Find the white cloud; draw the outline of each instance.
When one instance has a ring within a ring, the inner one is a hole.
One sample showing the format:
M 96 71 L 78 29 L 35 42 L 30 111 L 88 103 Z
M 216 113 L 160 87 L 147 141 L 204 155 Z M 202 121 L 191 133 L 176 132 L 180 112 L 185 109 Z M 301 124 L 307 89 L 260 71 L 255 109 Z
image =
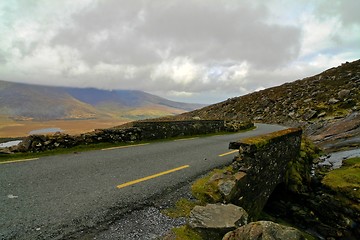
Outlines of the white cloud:
M 151 79 L 156 81 L 158 79 L 164 79 L 173 80 L 175 84 L 187 85 L 200 78 L 202 70 L 202 66 L 195 64 L 191 58 L 185 57 L 177 57 L 169 61 L 165 61 L 156 66 L 151 74 Z
M 191 92 L 179 91 L 181 92 L 177 91 L 171 90 L 173 91 L 169 91 L 167 94 L 167 96 L 176 97 L 190 97 L 194 95 L 195 94 Z
M 341 24 L 337 17 L 333 17 L 329 18 L 325 21 L 320 19 L 316 19 L 314 15 L 305 14 L 307 15 L 302 16 L 303 36 L 302 43 L 302 47 L 301 51 L 300 56 L 305 56 L 314 53 L 314 48 L 317 51 L 323 51 L 333 47 L 334 45 L 334 38 L 341 28 Z
M 212 102 L 247 93 L 264 87 L 268 87 L 308 76 L 345 62 L 360 58 L 360 16 L 357 12 L 360 1 L 341 0 L 324 1 L 245 0 L 237 1 L 220 0 L 216 1 L 201 0 L 189 1 L 178 0 L 160 1 L 138 0 L 109 0 L 105 1 L 91 0 L 35 1 L 0 1 L 0 79 L 41 84 L 104 88 L 108 89 L 123 88 L 144 90 L 177 99 L 187 99 L 204 102 L 208 99 Z

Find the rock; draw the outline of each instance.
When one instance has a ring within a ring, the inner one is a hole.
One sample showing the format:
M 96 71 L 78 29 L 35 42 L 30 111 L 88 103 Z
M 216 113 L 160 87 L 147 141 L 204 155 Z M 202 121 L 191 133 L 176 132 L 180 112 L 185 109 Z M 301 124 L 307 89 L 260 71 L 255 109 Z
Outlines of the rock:
M 12 154 L 13 152 L 8 148 L 0 148 L 0 154 Z
M 349 96 L 350 92 L 350 90 L 346 89 L 344 89 L 338 92 L 338 96 L 340 99 L 344 99 Z
M 293 119 L 295 118 L 295 112 L 293 111 L 289 113 L 288 112 L 288 116 Z
M 231 204 L 223 205 L 225 204 L 209 204 L 205 206 L 195 206 L 192 212 L 191 210 L 189 223 L 190 227 L 198 229 L 214 231 L 225 232 L 223 234 L 247 223 L 248 219 L 248 215 L 246 211 L 242 208 L 238 206 Z
M 228 179 L 229 180 L 219 181 L 218 188 L 220 192 L 225 198 L 226 199 L 230 198 L 231 194 L 234 190 L 235 185 L 236 187 L 236 182 L 237 181 Z
M 260 221 L 256 222 L 253 222 L 226 234 L 223 238 L 223 240 L 244 240 L 242 239 L 251 240 L 304 240 L 305 238 L 300 231 L 296 229 L 291 227 L 287 227 L 273 222 L 267 221 Z
M 302 117 L 303 117 L 303 119 L 307 121 L 315 117 L 316 117 L 317 113 L 317 111 L 310 109 L 308 110 L 304 113 Z
M 25 138 L 21 143 L 19 143 L 16 150 L 20 152 L 28 152 L 32 144 L 32 140 L 31 137 L 29 137 Z
M 326 112 L 321 112 L 318 116 L 318 118 L 324 117 L 326 114 Z
M 330 98 L 332 99 L 329 99 L 328 103 L 331 104 L 335 104 L 339 102 L 339 100 L 334 98 Z

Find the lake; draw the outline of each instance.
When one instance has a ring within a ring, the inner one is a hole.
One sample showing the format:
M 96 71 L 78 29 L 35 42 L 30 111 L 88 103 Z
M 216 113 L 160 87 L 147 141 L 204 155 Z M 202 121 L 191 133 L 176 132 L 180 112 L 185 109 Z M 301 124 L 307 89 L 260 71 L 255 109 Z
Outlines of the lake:
M 60 132 L 64 131 L 60 128 L 43 128 L 45 129 L 40 129 L 31 131 L 30 130 L 29 135 L 40 134 L 53 133 Z

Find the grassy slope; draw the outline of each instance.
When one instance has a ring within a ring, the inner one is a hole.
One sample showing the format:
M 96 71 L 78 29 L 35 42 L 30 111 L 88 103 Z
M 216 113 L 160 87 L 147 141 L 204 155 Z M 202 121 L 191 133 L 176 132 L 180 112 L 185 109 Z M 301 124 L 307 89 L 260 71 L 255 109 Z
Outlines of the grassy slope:
M 343 165 L 341 168 L 331 171 L 323 178 L 322 183 L 334 191 L 354 201 L 358 201 L 360 198 L 360 157 L 356 158 L 353 158 L 343 161 Z M 358 204 L 358 205 L 360 209 L 360 204 Z

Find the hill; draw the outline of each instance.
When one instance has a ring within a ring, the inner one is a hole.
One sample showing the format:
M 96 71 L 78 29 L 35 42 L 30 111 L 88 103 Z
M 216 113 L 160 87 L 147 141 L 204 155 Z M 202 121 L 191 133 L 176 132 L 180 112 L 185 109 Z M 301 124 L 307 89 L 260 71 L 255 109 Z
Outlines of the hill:
M 360 60 L 343 64 L 335 68 L 329 69 L 317 75 L 253 93 L 244 96 L 232 98 L 220 103 L 208 106 L 201 109 L 182 114 L 174 118 L 179 119 L 190 119 L 194 118 L 209 119 L 215 118 L 242 119 L 253 119 L 258 122 L 271 123 L 277 123 L 292 126 L 300 126 L 304 128 L 306 134 L 310 136 L 316 141 L 326 148 L 340 148 L 344 146 L 359 146 L 360 130 L 360 116 L 359 112 L 360 106 Z
M 117 90 L 111 91 L 88 88 L 83 89 L 79 88 L 53 87 L 15 83 L 0 81 L 0 109 L 1 115 L 19 120 L 43 120 L 66 119 L 84 119 L 113 118 L 127 120 L 156 117 L 178 114 L 204 106 L 205 105 L 175 102 L 153 95 L 141 91 L 121 90 Z

